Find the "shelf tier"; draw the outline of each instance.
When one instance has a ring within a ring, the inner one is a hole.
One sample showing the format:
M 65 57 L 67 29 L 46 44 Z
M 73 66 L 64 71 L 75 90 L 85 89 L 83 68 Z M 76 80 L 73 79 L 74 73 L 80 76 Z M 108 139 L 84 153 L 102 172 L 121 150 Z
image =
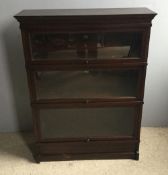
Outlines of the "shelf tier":
M 91 98 L 108 99 L 118 97 L 136 97 L 138 90 L 138 71 L 106 71 L 92 71 L 86 70 L 84 71 L 60 71 L 36 72 L 35 84 L 36 88 L 37 99 L 58 99 L 56 98 L 62 99 L 66 98 L 75 99 L 81 98 L 84 99 Z

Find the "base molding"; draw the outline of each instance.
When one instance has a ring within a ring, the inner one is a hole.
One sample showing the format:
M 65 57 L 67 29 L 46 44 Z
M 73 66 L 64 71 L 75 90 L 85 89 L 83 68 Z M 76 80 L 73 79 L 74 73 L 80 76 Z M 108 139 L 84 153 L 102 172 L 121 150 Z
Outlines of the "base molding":
M 60 161 L 77 160 L 93 160 L 110 159 L 128 159 L 139 160 L 139 154 L 133 152 L 129 152 L 127 153 L 100 153 L 78 154 L 60 154 L 50 155 L 40 154 L 35 156 L 35 159 L 37 163 L 40 163 L 42 161 Z
M 41 162 L 42 161 L 56 161 L 77 160 L 89 160 L 110 159 L 130 159 L 139 160 L 139 151 L 138 153 L 139 147 L 139 141 L 137 140 L 115 140 L 111 141 L 99 141 L 79 142 L 67 142 L 37 143 L 34 145 L 35 150 L 33 151 L 34 153 L 34 157 L 37 163 Z

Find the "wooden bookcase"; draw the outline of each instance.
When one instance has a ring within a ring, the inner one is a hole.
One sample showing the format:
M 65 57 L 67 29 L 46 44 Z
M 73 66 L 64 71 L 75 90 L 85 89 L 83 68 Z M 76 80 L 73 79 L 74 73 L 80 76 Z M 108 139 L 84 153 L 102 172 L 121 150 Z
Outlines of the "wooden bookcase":
M 151 23 L 156 13 L 146 8 L 125 8 L 121 9 L 103 9 L 35 10 L 23 10 L 14 17 L 20 22 L 25 59 L 26 68 L 33 116 L 34 130 L 36 141 L 35 145 L 36 147 L 35 157 L 37 162 L 49 160 L 97 159 L 111 159 L 118 158 L 122 159 L 126 158 L 138 160 L 139 154 L 140 132 L 145 81 Z

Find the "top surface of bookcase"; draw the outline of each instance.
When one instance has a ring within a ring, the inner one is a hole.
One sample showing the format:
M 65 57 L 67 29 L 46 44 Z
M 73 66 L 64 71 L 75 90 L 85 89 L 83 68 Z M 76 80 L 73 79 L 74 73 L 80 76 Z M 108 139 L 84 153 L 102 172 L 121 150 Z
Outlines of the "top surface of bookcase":
M 24 10 L 14 16 L 17 18 L 18 17 L 35 17 L 48 16 L 46 17 L 53 16 L 90 16 L 108 15 L 112 16 L 125 15 L 154 15 L 155 17 L 156 13 L 155 12 L 147 8 L 109 8 L 105 9 L 41 9 L 35 10 L 37 9 L 29 10 Z

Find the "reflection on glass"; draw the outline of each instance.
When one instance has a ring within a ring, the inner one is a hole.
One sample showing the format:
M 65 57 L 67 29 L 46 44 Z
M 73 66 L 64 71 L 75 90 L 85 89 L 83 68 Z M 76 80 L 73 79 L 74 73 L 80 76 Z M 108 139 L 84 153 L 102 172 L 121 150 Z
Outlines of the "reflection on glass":
M 84 71 L 54 71 L 36 72 L 35 77 L 36 75 L 36 87 L 37 95 L 39 99 L 43 99 L 64 98 L 111 98 L 119 96 L 130 96 L 135 97 L 137 90 L 138 72 L 134 70 L 115 70 L 117 71 L 107 70 L 102 71 L 100 70 L 88 70 Z
M 119 58 L 136 57 L 140 56 L 141 33 L 93 33 L 71 34 L 64 34 L 44 33 L 35 33 L 31 35 L 31 39 L 32 55 L 33 59 L 56 59 L 60 60 L 65 59 L 63 60 L 72 59 L 112 59 Z
M 73 109 L 75 108 L 69 109 L 40 109 L 40 119 L 41 123 L 42 137 L 46 139 L 49 138 L 65 138 L 90 137 L 88 138 L 95 137 L 100 137 L 131 136 L 133 135 L 134 119 L 134 115 L 135 109 L 127 107 L 115 107 L 111 108 L 87 108 Z

